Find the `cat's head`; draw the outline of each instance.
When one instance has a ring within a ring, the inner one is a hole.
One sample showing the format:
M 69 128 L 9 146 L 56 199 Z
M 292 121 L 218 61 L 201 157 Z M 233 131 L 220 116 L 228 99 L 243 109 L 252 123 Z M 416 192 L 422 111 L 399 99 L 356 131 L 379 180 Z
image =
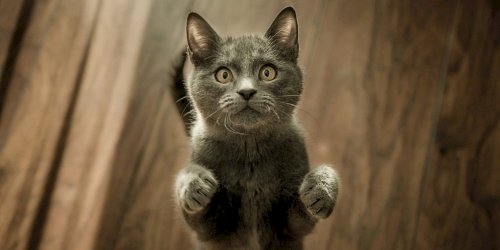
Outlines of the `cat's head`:
M 299 49 L 298 40 L 298 27 L 295 11 L 290 6 L 281 11 L 269 28 L 264 36 L 249 36 L 221 38 L 203 18 L 194 12 L 188 15 L 187 26 L 188 54 L 194 68 L 187 83 L 189 95 L 197 113 L 197 119 L 203 119 L 205 123 L 211 126 L 231 133 L 244 134 L 251 134 L 258 133 L 265 128 L 275 127 L 290 122 L 302 90 L 302 74 L 297 62 Z

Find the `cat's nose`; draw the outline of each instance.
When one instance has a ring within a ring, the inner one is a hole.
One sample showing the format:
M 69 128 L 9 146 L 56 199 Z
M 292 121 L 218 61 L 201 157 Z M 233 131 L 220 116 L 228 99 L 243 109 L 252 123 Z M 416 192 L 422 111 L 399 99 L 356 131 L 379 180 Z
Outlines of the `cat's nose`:
M 249 100 L 257 91 L 255 89 L 251 88 L 244 88 L 246 89 L 241 89 L 237 91 L 238 94 L 242 96 L 245 100 Z

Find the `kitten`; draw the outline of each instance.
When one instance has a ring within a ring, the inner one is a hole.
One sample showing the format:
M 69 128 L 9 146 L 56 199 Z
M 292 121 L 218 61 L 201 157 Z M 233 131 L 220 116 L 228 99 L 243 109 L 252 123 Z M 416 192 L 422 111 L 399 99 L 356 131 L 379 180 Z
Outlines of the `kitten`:
M 190 13 L 187 20 L 188 55 L 194 67 L 186 84 L 188 95 L 195 114 L 194 124 L 191 130 L 191 141 L 192 153 L 190 162 L 177 176 L 175 187 L 177 202 L 187 223 L 196 233 L 200 249 L 301 249 L 304 236 L 310 233 L 318 219 L 326 218 L 333 212 L 338 192 L 338 176 L 332 167 L 324 165 L 310 171 L 302 130 L 295 117 L 294 111 L 302 91 L 302 74 L 297 62 L 299 50 L 298 41 L 298 27 L 294 8 L 288 7 L 281 11 L 263 37 L 251 36 L 221 38 L 202 17 L 195 13 Z

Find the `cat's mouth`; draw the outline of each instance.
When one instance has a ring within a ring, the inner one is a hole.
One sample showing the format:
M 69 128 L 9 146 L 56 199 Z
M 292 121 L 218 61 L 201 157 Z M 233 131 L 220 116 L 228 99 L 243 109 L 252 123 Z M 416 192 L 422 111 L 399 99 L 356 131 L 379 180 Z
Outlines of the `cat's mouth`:
M 259 111 L 254 108 L 247 104 L 243 106 L 240 109 L 235 112 L 234 111 L 234 115 L 245 115 L 253 113 L 260 113 Z
M 252 105 L 251 103 L 247 103 L 243 105 L 242 106 L 236 113 L 242 113 L 240 114 L 250 113 L 261 114 L 265 113 L 263 109 L 262 111 L 259 105 Z
M 256 110 L 249 105 L 248 104 L 245 106 L 244 107 L 240 112 L 251 111 L 258 111 Z
M 235 118 L 245 123 L 261 123 L 269 119 L 265 118 L 271 113 L 270 109 L 258 103 L 247 103 L 244 105 L 242 105 L 238 111 L 233 113 Z
M 274 110 L 274 106 L 272 104 L 258 101 L 251 102 L 244 102 L 234 103 L 225 109 L 224 115 L 221 123 L 225 128 L 231 132 L 244 133 L 258 129 L 269 124 L 270 121 L 272 121 L 272 117 L 278 117 L 278 114 Z
M 273 106 L 269 103 L 262 102 L 255 100 L 256 101 L 244 102 L 240 102 L 234 103 L 228 107 L 227 107 L 226 111 L 228 116 L 228 121 L 232 123 L 236 126 L 250 126 L 252 127 L 260 125 L 264 125 L 268 123 L 271 116 L 277 115 L 277 114 Z

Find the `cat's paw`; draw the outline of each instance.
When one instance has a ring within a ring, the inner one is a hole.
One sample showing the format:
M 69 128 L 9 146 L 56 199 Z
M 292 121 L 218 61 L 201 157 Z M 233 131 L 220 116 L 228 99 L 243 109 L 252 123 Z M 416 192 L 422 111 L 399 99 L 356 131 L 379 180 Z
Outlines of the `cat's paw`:
M 208 170 L 201 167 L 197 167 L 192 171 L 186 171 L 182 172 L 177 176 L 176 185 L 176 195 L 182 209 L 189 213 L 195 213 L 205 208 L 210 201 L 217 188 L 218 184 L 212 173 Z
M 300 199 L 313 217 L 322 219 L 328 217 L 333 211 L 337 199 L 338 189 L 338 175 L 334 169 L 326 165 L 323 165 L 309 172 L 304 178 L 299 190 Z

